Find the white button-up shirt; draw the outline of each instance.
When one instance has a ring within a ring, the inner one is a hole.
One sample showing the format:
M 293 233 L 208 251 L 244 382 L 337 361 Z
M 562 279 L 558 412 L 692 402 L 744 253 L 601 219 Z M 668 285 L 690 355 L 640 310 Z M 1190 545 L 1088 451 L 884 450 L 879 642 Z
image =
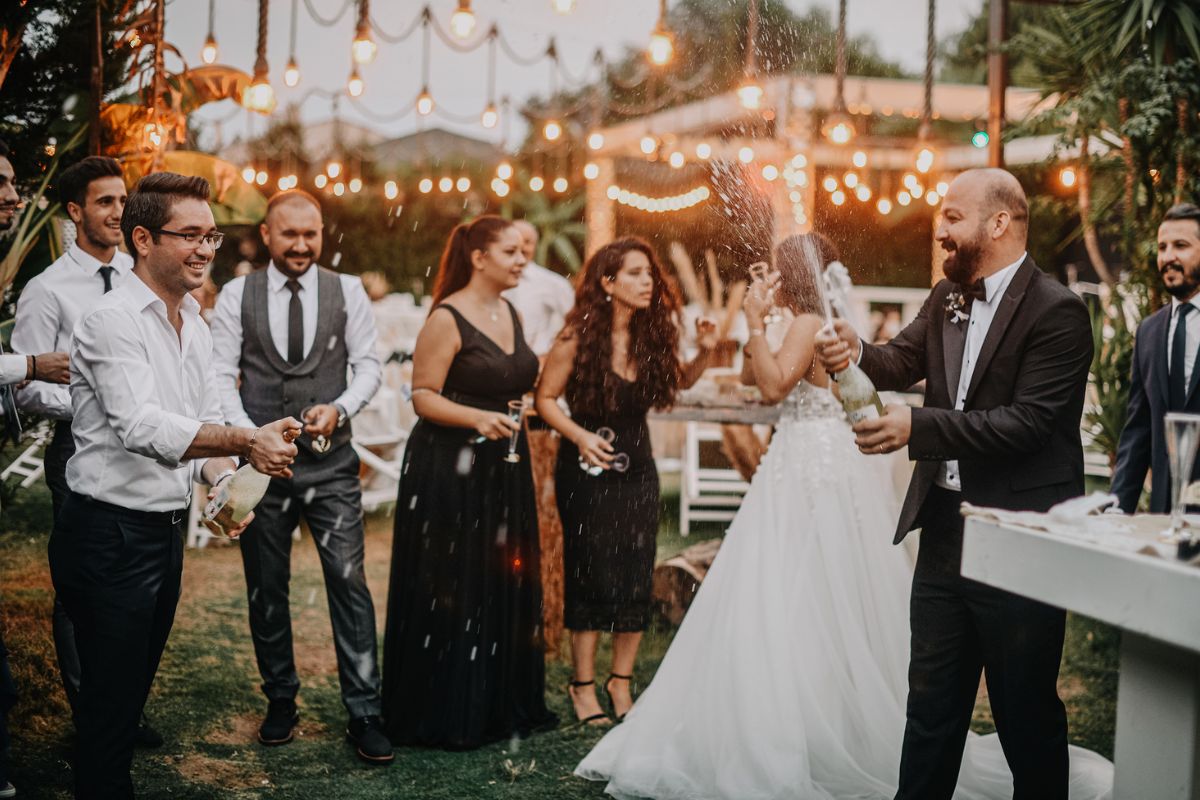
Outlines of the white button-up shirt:
M 0 356 L 0 385 L 8 385 L 21 382 L 26 379 L 28 371 L 28 358 L 24 355 L 5 354 Z
M 574 305 L 575 292 L 570 281 L 558 274 L 531 261 L 524 266 L 518 286 L 504 292 L 503 296 L 510 301 L 521 315 L 524 337 L 532 350 L 539 356 L 546 355 L 564 324 L 566 315 Z
M 199 304 L 189 295 L 184 297 L 182 307 L 183 326 L 178 335 L 168 319 L 165 303 L 133 272 L 127 280 L 82 315 L 72 337 L 70 389 L 75 413 L 72 430 L 77 450 L 66 466 L 66 478 L 71 490 L 95 499 L 138 511 L 169 511 L 189 505 L 193 479 L 199 480 L 205 459 L 183 460 L 202 423 L 223 424 L 211 366 L 212 337 L 199 315 Z
M 352 417 L 367 403 L 379 388 L 383 370 L 375 352 L 376 330 L 370 303 L 359 276 L 339 275 L 347 313 L 346 329 L 343 334 L 352 377 L 345 391 L 335 401 Z M 221 290 L 211 320 L 214 344 L 213 355 L 215 373 L 222 411 L 229 424 L 246 427 L 257 427 L 245 412 L 238 389 L 243 338 L 242 311 L 245 277 L 230 280 Z M 287 287 L 287 277 L 272 264 L 268 266 L 268 322 L 273 343 L 278 353 L 286 359 L 288 350 L 288 319 L 292 293 Z M 314 265 L 298 278 L 303 317 L 303 357 L 307 357 L 314 343 L 318 317 L 318 270 Z
M 1184 385 L 1189 387 L 1196 358 L 1197 350 L 1200 345 L 1200 295 L 1186 302 L 1193 307 L 1193 311 L 1189 312 L 1186 318 L 1185 347 L 1186 358 L 1183 366 L 1184 372 Z M 1181 304 L 1180 300 L 1173 298 L 1171 302 L 1171 314 L 1168 331 L 1166 354 L 1167 354 L 1168 375 L 1173 368 L 1172 361 L 1172 347 L 1178 320 L 1178 309 Z
M 62 256 L 27 283 L 19 298 L 11 341 L 13 350 L 22 353 L 70 352 L 71 336 L 80 317 L 86 310 L 96 307 L 104 295 L 104 282 L 100 269 L 104 264 L 84 251 L 76 244 L 72 244 Z M 23 410 L 60 420 L 69 420 L 72 416 L 70 391 L 67 386 L 40 382 L 34 382 L 16 393 L 17 403 Z M 121 285 L 133 268 L 133 260 L 128 254 L 118 251 L 109 265 L 114 268 L 111 279 L 114 290 Z
M 984 279 L 986 300 L 974 300 L 968 320 L 960 373 L 955 399 L 955 410 L 964 410 L 966 397 L 975 366 L 997 308 L 1015 273 L 1027 256 L 1025 252 L 1016 261 Z M 958 460 L 942 461 L 935 483 L 939 486 L 954 491 L 962 491 Z

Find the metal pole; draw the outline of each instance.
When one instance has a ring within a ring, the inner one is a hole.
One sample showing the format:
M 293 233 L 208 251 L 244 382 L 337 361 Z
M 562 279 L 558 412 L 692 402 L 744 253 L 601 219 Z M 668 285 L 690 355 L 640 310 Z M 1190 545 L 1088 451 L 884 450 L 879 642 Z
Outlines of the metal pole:
M 989 0 L 988 65 L 989 110 L 988 123 L 989 144 L 988 151 L 988 163 L 990 167 L 1004 168 L 1003 143 L 1002 139 L 1005 116 L 1005 94 L 1007 86 L 1007 55 L 1002 51 L 1007 35 L 1008 0 Z

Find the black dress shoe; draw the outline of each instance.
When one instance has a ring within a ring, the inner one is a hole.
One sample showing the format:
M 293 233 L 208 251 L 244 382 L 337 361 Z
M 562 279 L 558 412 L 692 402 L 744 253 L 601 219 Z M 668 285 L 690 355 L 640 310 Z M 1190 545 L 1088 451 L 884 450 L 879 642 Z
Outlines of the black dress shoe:
M 164 740 L 159 732 L 151 726 L 144 713 L 141 717 L 135 736 L 134 743 L 136 747 L 147 749 L 153 749 L 163 746 Z
M 298 712 L 294 700 L 270 700 L 266 717 L 259 730 L 258 736 L 260 743 L 269 746 L 282 745 L 291 742 L 294 737 L 293 729 L 298 722 Z
M 381 722 L 378 716 L 370 715 L 350 720 L 347 729 L 347 739 L 356 746 L 356 751 L 359 758 L 368 763 L 381 765 L 391 763 L 394 758 L 393 749 L 391 743 L 383 732 Z

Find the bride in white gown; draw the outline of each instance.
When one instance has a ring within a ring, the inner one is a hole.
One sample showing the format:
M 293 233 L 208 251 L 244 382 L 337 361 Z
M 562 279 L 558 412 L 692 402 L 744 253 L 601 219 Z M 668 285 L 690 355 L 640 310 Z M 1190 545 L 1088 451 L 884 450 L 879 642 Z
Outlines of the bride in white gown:
M 859 454 L 842 409 L 813 353 L 813 337 L 823 321 L 812 312 L 816 286 L 800 255 L 811 244 L 794 237 L 781 245 L 776 259 L 780 277 L 775 299 L 798 312 L 777 354 L 751 339 L 754 375 L 766 400 L 783 399 L 775 434 L 717 556 L 653 680 L 622 724 L 613 728 L 576 768 L 578 776 L 607 782 L 607 792 L 615 797 L 669 800 L 882 799 L 895 795 L 905 717 L 909 631 L 908 600 L 912 569 L 904 550 L 889 543 L 898 512 L 887 462 Z M 996 735 L 968 737 L 955 799 L 1012 798 L 1011 777 Z M 1071 747 L 1071 800 L 1111 797 L 1111 762 L 1089 751 Z M 765 286 L 756 283 L 746 303 L 752 331 L 768 305 Z

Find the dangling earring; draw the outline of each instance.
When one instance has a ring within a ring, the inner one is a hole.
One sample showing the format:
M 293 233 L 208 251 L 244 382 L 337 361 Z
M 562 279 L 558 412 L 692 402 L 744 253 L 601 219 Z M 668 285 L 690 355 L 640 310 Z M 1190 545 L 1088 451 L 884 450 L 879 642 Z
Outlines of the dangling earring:
M 612 295 L 610 294 L 606 294 L 606 302 L 611 304 L 612 300 Z

